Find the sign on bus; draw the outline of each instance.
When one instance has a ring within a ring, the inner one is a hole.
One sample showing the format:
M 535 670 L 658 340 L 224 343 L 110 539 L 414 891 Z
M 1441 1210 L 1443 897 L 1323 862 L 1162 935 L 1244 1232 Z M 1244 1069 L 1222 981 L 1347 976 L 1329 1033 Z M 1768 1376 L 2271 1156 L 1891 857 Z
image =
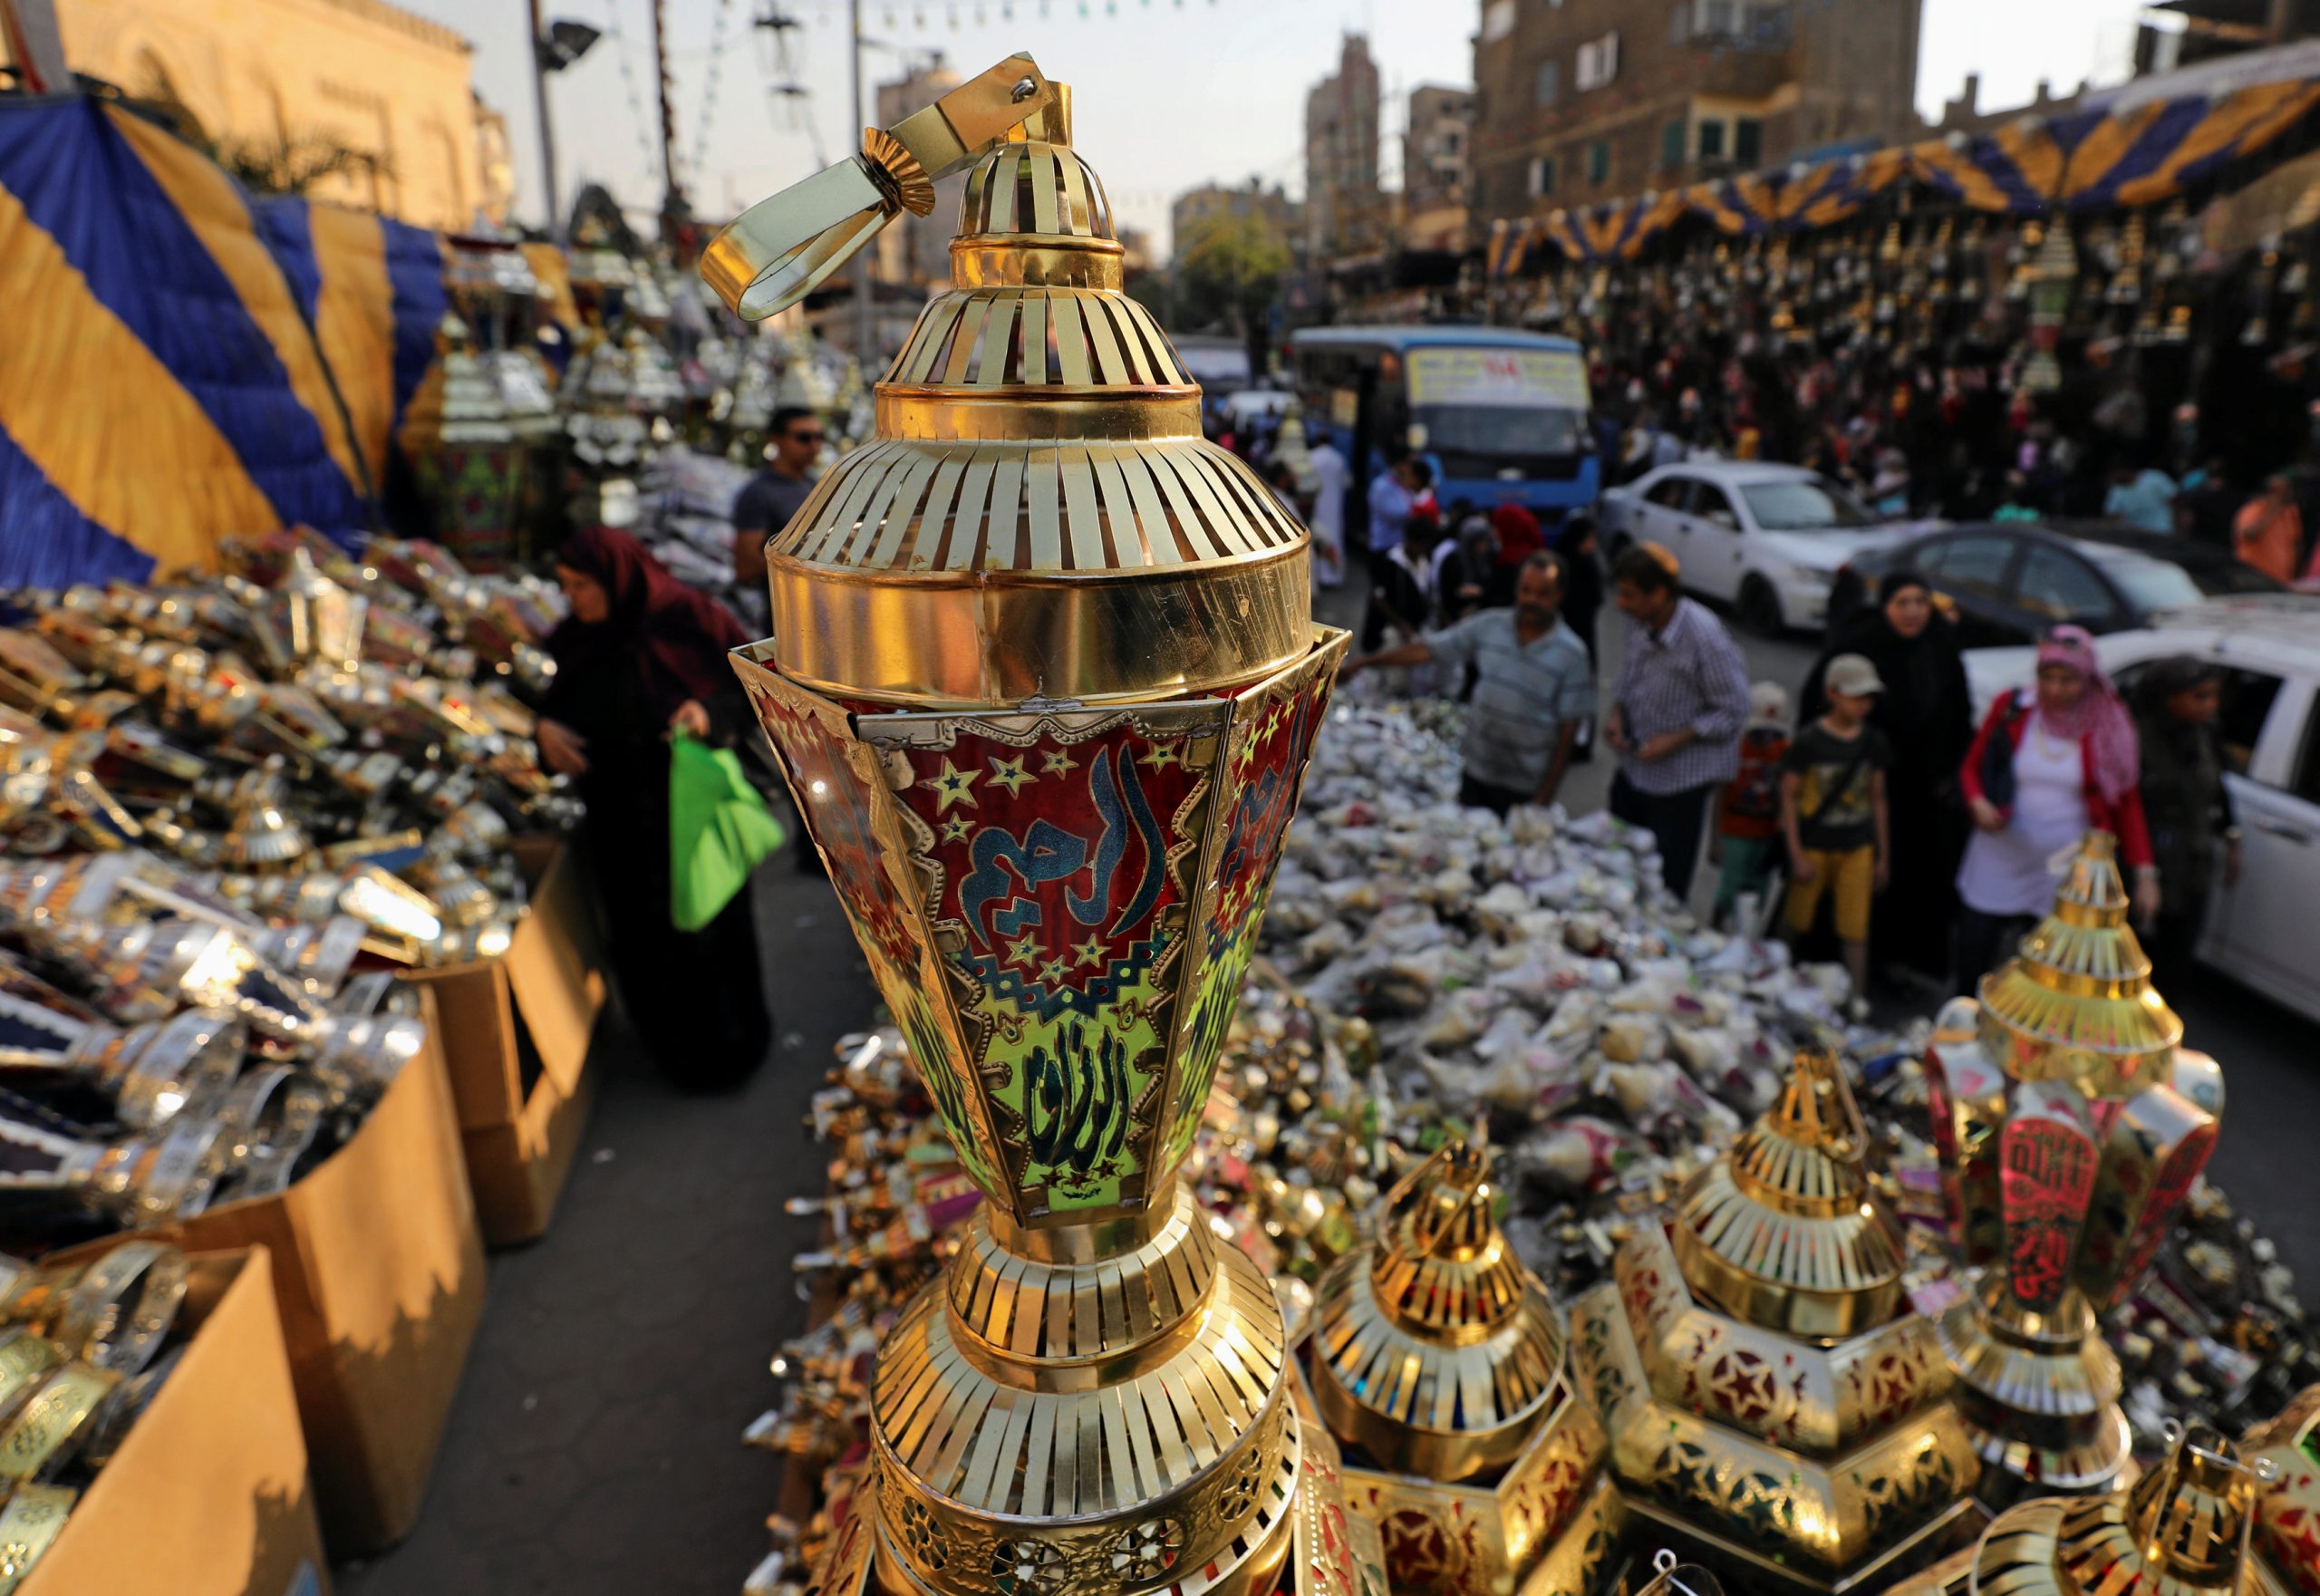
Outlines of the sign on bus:
M 1471 405 L 1518 406 L 1585 411 L 1590 407 L 1586 371 L 1579 354 L 1568 351 L 1451 346 L 1414 349 L 1407 354 L 1406 377 L 1408 401 L 1412 406 Z

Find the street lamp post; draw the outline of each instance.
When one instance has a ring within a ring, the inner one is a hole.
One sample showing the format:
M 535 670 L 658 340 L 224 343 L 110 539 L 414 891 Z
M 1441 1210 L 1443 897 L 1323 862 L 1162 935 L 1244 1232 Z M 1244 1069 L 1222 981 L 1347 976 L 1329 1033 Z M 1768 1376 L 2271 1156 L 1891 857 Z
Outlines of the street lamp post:
M 550 237 L 559 243 L 564 242 L 565 224 L 558 195 L 556 162 L 547 87 L 547 65 L 543 46 L 546 35 L 540 0 L 528 0 L 529 30 L 546 211 Z

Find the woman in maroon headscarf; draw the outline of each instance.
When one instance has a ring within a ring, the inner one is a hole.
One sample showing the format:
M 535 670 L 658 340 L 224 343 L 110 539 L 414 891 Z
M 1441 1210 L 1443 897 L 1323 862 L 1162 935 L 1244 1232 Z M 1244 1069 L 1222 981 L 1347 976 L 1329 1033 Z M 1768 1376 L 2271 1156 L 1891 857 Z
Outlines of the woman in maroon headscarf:
M 729 747 L 751 725 L 750 711 L 724 655 L 746 641 L 739 622 L 718 602 L 678 581 L 628 533 L 592 527 L 569 539 L 556 553 L 556 576 L 571 605 L 570 615 L 546 640 L 558 668 L 536 730 L 543 763 L 573 778 L 586 806 L 590 856 L 608 911 L 611 957 L 630 1018 L 644 1045 L 671 1076 L 691 1086 L 737 1084 L 761 1062 L 771 1036 L 749 892 L 742 891 L 699 933 L 680 932 L 671 920 L 669 737 L 677 730 Z

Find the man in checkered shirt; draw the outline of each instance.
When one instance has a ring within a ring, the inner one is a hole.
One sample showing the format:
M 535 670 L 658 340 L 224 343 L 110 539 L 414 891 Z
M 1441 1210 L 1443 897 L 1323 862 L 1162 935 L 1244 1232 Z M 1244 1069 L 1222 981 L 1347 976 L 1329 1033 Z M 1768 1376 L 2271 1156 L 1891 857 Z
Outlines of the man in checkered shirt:
M 1679 595 L 1676 557 L 1654 543 L 1628 549 L 1613 565 L 1614 602 L 1631 623 L 1603 737 L 1619 760 L 1609 803 L 1613 816 L 1655 833 L 1667 885 L 1679 902 L 1688 897 L 1710 796 L 1736 775 L 1738 745 L 1749 711 L 1749 682 L 1742 653 L 1722 624 L 1704 605 Z

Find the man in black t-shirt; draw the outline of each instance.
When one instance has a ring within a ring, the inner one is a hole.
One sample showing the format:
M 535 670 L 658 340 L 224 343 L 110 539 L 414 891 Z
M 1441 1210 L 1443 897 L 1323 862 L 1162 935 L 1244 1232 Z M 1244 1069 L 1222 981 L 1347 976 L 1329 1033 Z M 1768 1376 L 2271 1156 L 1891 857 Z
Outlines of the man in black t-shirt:
M 817 483 L 812 472 L 821 455 L 825 435 L 815 411 L 802 407 L 783 407 L 776 411 L 769 422 L 767 464 L 737 495 L 730 516 L 734 527 L 734 573 L 736 583 L 751 589 L 763 583 L 766 572 L 764 547 L 769 537 L 778 534 L 809 498 Z
M 1845 963 L 1852 978 L 1854 1016 L 1865 1015 L 1870 901 L 1887 885 L 1890 856 L 1884 774 L 1895 759 L 1890 740 L 1866 719 L 1873 699 L 1884 687 L 1870 660 L 1849 653 L 1832 659 L 1823 676 L 1828 711 L 1801 729 L 1781 763 L 1782 826 L 1790 862 L 1788 923 L 1793 938 L 1811 931 L 1824 887 L 1830 889 Z

